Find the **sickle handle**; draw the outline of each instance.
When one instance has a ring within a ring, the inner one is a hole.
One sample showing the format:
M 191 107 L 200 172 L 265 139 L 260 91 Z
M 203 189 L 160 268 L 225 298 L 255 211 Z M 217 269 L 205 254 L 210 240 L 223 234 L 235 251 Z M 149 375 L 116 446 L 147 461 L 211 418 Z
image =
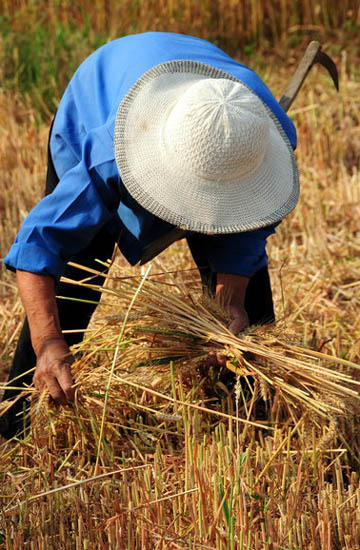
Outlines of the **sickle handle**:
M 335 64 L 329 56 L 322 51 L 320 43 L 316 41 L 312 41 L 308 46 L 303 57 L 284 94 L 281 98 L 279 102 L 283 109 L 287 112 L 297 95 L 304 81 L 312 66 L 316 63 L 323 65 L 328 71 L 332 79 L 337 90 L 339 90 L 338 77 L 337 69 Z

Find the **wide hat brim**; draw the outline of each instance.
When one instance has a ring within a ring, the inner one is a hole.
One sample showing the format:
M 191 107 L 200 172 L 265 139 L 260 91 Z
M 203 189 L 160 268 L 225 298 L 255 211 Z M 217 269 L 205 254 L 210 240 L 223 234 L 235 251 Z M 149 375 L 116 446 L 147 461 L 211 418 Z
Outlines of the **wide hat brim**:
M 132 86 L 119 106 L 116 119 L 114 137 L 115 156 L 120 176 L 126 188 L 136 201 L 155 216 L 184 229 L 208 234 L 234 233 L 256 229 L 279 221 L 291 212 L 297 203 L 299 195 L 298 171 L 292 147 L 280 123 L 271 110 L 263 103 L 269 118 L 269 134 L 268 147 L 262 162 L 250 175 L 225 183 L 214 181 L 210 184 L 192 173 L 187 173 L 180 162 L 169 162 L 165 151 L 159 145 L 162 139 L 161 134 L 167 114 L 184 90 L 200 79 L 226 78 L 246 86 L 233 76 L 212 66 L 188 60 L 177 60 L 158 65 L 147 72 Z M 248 91 L 262 101 L 249 87 Z

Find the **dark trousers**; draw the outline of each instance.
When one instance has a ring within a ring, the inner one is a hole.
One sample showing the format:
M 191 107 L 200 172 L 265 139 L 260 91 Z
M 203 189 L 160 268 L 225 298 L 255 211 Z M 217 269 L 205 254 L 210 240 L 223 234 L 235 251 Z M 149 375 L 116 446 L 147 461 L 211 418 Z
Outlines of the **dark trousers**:
M 268 271 L 266 267 L 257 272 L 250 281 L 246 292 L 245 307 L 249 316 L 250 324 L 260 324 L 273 322 L 274 314 L 271 289 Z M 36 366 L 36 357 L 32 347 L 27 319 L 25 319 L 15 353 L 9 376 L 9 385 L 21 387 L 31 384 L 33 373 L 22 375 Z M 78 301 L 58 299 L 57 303 L 59 312 L 60 325 L 63 330 L 86 329 L 92 315 L 97 305 Z M 114 241 L 106 229 L 102 229 L 87 247 L 71 259 L 75 263 L 90 267 L 99 271 L 100 264 L 95 259 L 106 261 L 113 255 Z M 7 439 L 23 431 L 25 423 L 23 414 L 28 406 L 24 399 L 19 399 L 9 410 L 6 414 L 0 417 L 0 434 Z M 55 295 L 86 300 L 99 301 L 100 293 L 84 287 L 58 282 Z M 195 261 L 198 266 L 202 280 L 204 286 L 213 289 L 215 284 L 216 276 L 206 264 L 206 259 L 193 250 L 191 246 L 192 238 L 188 240 Z M 45 194 L 51 193 L 59 181 L 49 152 Z M 63 275 L 76 281 L 83 278 L 89 274 L 67 265 Z M 70 334 L 65 334 L 65 339 L 69 346 L 81 342 L 84 333 L 78 332 Z M 4 393 L 2 400 L 12 399 L 19 394 L 19 390 L 8 389 Z M 94 276 L 91 282 L 97 285 L 103 285 L 104 277 Z M 10 382 L 16 377 L 14 384 Z

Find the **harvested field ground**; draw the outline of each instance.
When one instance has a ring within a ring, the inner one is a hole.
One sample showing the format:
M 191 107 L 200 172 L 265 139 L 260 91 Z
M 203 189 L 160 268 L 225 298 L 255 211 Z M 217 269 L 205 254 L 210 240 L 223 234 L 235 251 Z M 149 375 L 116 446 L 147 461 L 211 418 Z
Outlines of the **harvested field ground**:
M 185 243 L 173 245 L 153 263 L 151 271 L 130 270 L 118 256 L 106 285 L 105 295 L 82 345 L 74 352 L 79 360 L 73 368 L 80 388 L 75 408 L 56 411 L 47 405 L 46 397 L 34 396 L 33 432 L 24 442 L 3 443 L 0 447 L 0 548 L 13 549 L 181 549 L 266 549 L 355 550 L 360 548 L 360 436 L 356 407 L 346 409 L 342 400 L 334 404 L 343 412 L 321 416 L 296 400 L 290 404 L 283 390 L 274 390 L 256 375 L 253 386 L 246 372 L 236 381 L 235 374 L 207 369 L 184 327 L 178 332 L 170 311 L 151 317 L 140 294 L 148 290 L 147 281 L 154 280 L 163 288 L 163 304 L 169 292 L 186 304 L 199 299 L 200 284 Z M 335 57 L 340 71 L 341 92 L 337 95 L 323 71 L 315 67 L 289 114 L 297 125 L 299 140 L 297 152 L 301 181 L 301 199 L 295 211 L 283 222 L 267 245 L 278 325 L 260 333 L 260 340 L 271 352 L 292 343 L 360 365 L 360 120 L 359 43 L 355 54 L 342 48 Z M 14 94 L 0 89 L 0 166 L 3 184 L 0 193 L 0 248 L 3 257 L 16 234 L 19 223 L 42 194 L 48 122 L 39 124 L 34 109 Z M 23 314 L 11 274 L 2 272 L 0 313 L 1 381 L 5 380 Z M 299 51 L 292 52 L 289 67 L 281 58 L 269 56 L 258 70 L 278 98 L 281 94 Z M 360 380 L 358 368 L 317 359 L 319 365 Z M 224 351 L 225 345 L 215 338 L 205 346 Z M 126 295 L 123 277 L 136 276 Z M 204 318 L 200 306 L 196 303 L 199 319 Z M 305 352 L 297 358 L 305 361 Z

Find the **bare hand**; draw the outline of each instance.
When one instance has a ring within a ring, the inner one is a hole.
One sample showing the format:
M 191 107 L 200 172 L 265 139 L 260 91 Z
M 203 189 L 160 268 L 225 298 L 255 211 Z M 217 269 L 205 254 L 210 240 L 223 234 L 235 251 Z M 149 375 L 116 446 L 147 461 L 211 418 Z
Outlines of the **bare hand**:
M 235 306 L 231 304 L 228 309 L 230 314 L 233 319 L 229 325 L 229 330 L 235 335 L 239 334 L 242 331 L 249 326 L 249 320 L 248 315 L 246 311 L 243 307 L 239 305 Z
M 239 306 L 230 306 L 229 311 L 233 319 L 228 327 L 231 332 L 235 335 L 237 335 L 243 330 L 249 326 L 249 319 L 247 313 L 243 307 Z M 212 366 L 217 367 L 226 366 L 226 362 L 228 361 L 228 357 L 225 355 L 218 352 L 213 351 L 208 354 L 208 357 L 206 363 L 208 367 Z
M 232 320 L 228 327 L 235 336 L 249 326 L 249 318 L 244 306 L 246 290 L 249 279 L 250 278 L 233 274 L 217 273 L 216 298 L 222 307 L 229 313 Z M 217 352 L 210 352 L 207 359 L 207 366 L 225 366 L 228 359 L 225 355 Z
M 250 278 L 233 274 L 217 273 L 216 295 L 216 299 L 220 304 L 230 315 L 232 319 L 229 325 L 229 330 L 235 334 L 237 334 L 249 326 L 249 321 L 247 313 L 244 306 L 246 291 L 249 279 Z
M 47 388 L 52 398 L 58 406 L 74 400 L 75 391 L 72 387 L 73 381 L 70 367 L 74 360 L 64 339 L 58 338 L 56 339 L 50 339 L 44 342 L 38 355 L 37 363 L 34 378 L 35 386 L 41 391 Z

